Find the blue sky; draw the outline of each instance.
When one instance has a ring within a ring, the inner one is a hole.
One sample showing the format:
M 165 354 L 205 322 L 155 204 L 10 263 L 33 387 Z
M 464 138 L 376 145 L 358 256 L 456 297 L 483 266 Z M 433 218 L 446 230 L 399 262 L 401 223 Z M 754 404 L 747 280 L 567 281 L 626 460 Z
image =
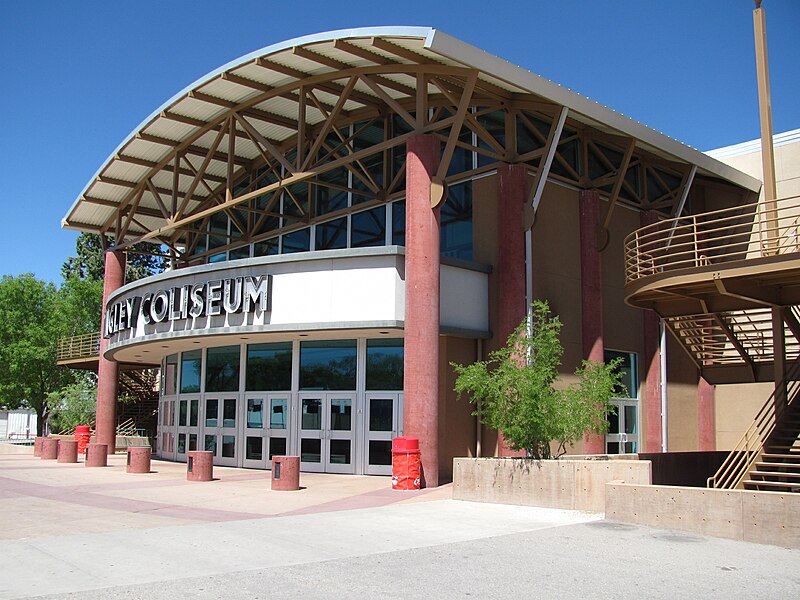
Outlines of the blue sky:
M 73 250 L 76 233 L 60 229 L 60 219 L 101 164 L 131 130 L 173 94 L 220 65 L 259 48 L 296 36 L 342 28 L 382 25 L 433 26 L 576 91 L 701 150 L 707 150 L 759 137 L 751 0 L 530 0 L 523 2 L 350 1 L 275 1 L 138 0 L 131 2 L 0 0 L 0 58 L 3 62 L 0 109 L 5 118 L 0 131 L 0 165 L 5 192 L 2 202 L 4 224 L 0 238 L 0 275 L 33 272 L 40 278 L 60 282 L 60 265 Z M 800 127 L 800 0 L 764 0 L 767 14 L 774 128 L 776 133 Z

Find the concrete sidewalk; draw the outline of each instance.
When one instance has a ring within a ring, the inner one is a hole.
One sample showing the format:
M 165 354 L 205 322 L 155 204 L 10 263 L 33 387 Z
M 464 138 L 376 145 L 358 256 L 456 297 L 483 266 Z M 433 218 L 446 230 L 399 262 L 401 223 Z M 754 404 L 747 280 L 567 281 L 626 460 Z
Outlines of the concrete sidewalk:
M 0 444 L 0 599 L 49 595 L 55 598 L 315 598 L 370 597 L 404 598 L 505 597 L 509 596 L 574 598 L 635 596 L 674 598 L 680 596 L 786 598 L 800 593 L 800 552 L 604 522 L 599 515 L 523 507 L 452 501 L 449 487 L 410 493 L 391 492 L 388 478 L 302 474 L 299 492 L 271 492 L 268 472 L 215 467 L 215 482 L 187 483 L 184 464 L 153 461 L 153 474 L 125 474 L 125 455 L 113 456 L 109 468 L 91 469 L 32 458 L 32 450 L 8 455 Z

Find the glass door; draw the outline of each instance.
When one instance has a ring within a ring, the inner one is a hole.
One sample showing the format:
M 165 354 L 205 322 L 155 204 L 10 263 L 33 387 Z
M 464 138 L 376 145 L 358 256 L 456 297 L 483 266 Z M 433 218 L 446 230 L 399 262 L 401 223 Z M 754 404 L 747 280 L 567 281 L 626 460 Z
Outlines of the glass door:
M 355 472 L 355 444 L 354 409 L 356 397 L 354 393 L 329 393 L 326 398 L 325 413 L 327 424 L 326 439 L 324 443 L 325 449 L 325 471 L 331 473 L 346 473 L 351 474 Z
M 301 462 L 301 470 L 314 472 L 355 473 L 355 441 L 354 418 L 355 393 L 347 392 L 333 392 L 317 393 L 308 392 L 299 395 L 299 422 L 297 427 Z
M 301 471 L 324 472 L 323 451 L 323 440 L 324 436 L 323 421 L 323 409 L 325 402 L 325 394 L 304 393 L 299 396 L 298 438 L 301 467 Z
M 175 408 L 177 401 L 173 399 L 162 399 L 160 406 L 159 421 L 158 456 L 163 459 L 170 460 L 175 460 Z
M 606 436 L 606 452 L 610 454 L 637 453 L 639 440 L 638 425 L 638 401 L 625 399 L 613 399 L 612 404 L 617 408 L 617 414 L 608 414 L 609 430 Z
M 246 418 L 242 424 L 244 431 L 241 437 L 244 439 L 243 458 L 243 466 L 253 468 L 271 469 L 272 456 L 282 456 L 287 454 L 289 425 L 289 410 L 288 394 L 262 394 L 258 395 L 248 395 L 245 402 Z
M 237 434 L 237 414 L 238 394 L 225 394 L 213 397 L 209 395 L 205 396 L 204 409 L 203 449 L 214 453 L 214 464 L 229 466 L 237 466 L 236 438 Z
M 364 473 L 374 475 L 391 475 L 392 465 L 392 455 L 391 451 L 392 439 L 402 434 L 402 394 L 396 393 L 366 393 L 366 417 L 365 422 L 366 434 L 364 438 L 365 468 Z
M 177 437 L 177 441 L 175 451 L 175 458 L 180 461 L 186 461 L 188 451 L 198 450 L 198 438 L 200 434 L 199 419 L 199 397 L 182 396 L 176 401 L 178 414 Z

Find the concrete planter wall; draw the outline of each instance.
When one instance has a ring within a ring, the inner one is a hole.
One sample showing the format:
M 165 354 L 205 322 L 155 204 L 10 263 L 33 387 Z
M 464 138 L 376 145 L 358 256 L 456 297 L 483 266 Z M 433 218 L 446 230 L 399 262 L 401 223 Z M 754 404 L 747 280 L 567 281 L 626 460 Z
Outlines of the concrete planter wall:
M 647 485 L 651 483 L 651 465 L 650 461 L 632 460 L 556 460 L 540 461 L 516 458 L 455 458 L 454 462 L 453 483 L 453 499 L 600 512 L 605 512 L 606 483 L 613 481 Z

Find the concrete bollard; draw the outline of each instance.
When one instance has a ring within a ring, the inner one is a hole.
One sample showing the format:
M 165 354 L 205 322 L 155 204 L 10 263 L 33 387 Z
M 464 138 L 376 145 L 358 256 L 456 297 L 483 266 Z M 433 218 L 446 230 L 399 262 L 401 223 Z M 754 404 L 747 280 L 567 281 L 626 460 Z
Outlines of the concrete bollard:
M 147 446 L 143 447 L 129 447 L 127 454 L 127 473 L 150 473 L 151 467 L 151 448 Z
M 60 440 L 58 446 L 58 463 L 77 463 L 78 449 L 78 442 L 74 440 Z
M 300 467 L 300 456 L 273 456 L 272 469 L 271 489 L 275 491 L 295 491 L 300 489 L 299 481 Z
M 103 467 L 107 466 L 108 450 L 108 444 L 93 443 L 87 444 L 85 466 L 90 467 Z
M 59 441 L 57 438 L 53 438 L 47 437 L 42 440 L 41 453 L 41 459 L 46 460 L 53 460 L 57 459 L 58 453 L 58 447 Z
M 36 436 L 34 440 L 34 457 L 41 457 L 42 443 L 42 442 L 45 438 L 40 436 Z
M 191 451 L 188 453 L 187 470 L 187 480 L 192 481 L 200 481 L 204 482 L 213 480 L 213 452 L 207 451 Z

